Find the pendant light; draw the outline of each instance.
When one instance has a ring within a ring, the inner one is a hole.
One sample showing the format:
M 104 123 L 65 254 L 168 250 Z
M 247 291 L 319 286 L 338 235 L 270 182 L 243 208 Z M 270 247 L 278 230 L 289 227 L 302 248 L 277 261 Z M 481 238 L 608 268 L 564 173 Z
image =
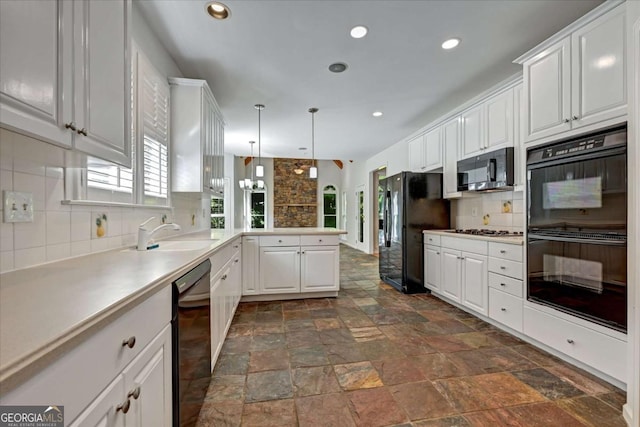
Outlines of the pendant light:
M 313 107 L 308 110 L 311 113 L 312 117 L 312 164 L 309 170 L 309 177 L 312 179 L 317 179 L 318 175 L 318 171 L 316 165 L 315 165 L 314 138 L 314 129 L 315 125 L 314 118 L 316 112 L 318 112 L 318 108 Z
M 251 170 L 251 178 L 246 178 L 239 180 L 239 186 L 242 190 L 247 191 L 253 191 L 254 187 L 263 188 L 265 183 L 261 180 L 256 183 L 253 178 L 253 167 Z M 255 143 L 255 141 L 249 141 L 251 149 L 250 153 L 250 157 L 253 161 L 253 146 Z M 262 183 L 262 186 L 259 184 Z
M 262 104 L 254 104 L 254 108 L 258 110 L 258 148 L 259 156 L 258 163 L 255 169 L 256 176 L 260 178 L 264 177 L 264 167 L 261 163 L 261 111 L 266 107 Z

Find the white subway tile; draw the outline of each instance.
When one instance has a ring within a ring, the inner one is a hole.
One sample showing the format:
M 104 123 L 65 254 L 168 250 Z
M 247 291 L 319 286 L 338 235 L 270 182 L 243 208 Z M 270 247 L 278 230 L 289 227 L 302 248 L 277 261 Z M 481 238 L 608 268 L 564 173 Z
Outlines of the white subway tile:
M 71 211 L 70 206 L 61 204 L 61 202 L 64 198 L 64 182 L 63 178 L 51 177 L 45 177 L 45 209 L 48 211 Z
M 64 243 L 69 243 L 71 234 L 70 230 L 71 224 L 70 212 L 64 212 L 50 211 L 46 213 L 46 240 L 47 246 Z
M 490 223 L 490 225 L 497 227 L 512 227 L 513 222 L 512 221 L 513 215 L 511 214 L 501 214 L 497 213 L 495 214 L 491 214 Z
M 62 243 L 64 244 L 47 245 L 46 250 L 46 255 L 47 261 L 54 261 L 63 259 L 71 257 L 71 243 Z
M 45 143 L 21 134 L 14 134 L 14 170 L 16 171 L 44 176 L 46 171 L 46 166 L 57 167 L 63 167 L 64 163 L 65 149 L 56 146 L 51 144 Z
M 2 251 L 4 252 L 0 252 L 0 273 L 6 272 L 14 269 L 14 252 L 12 251 Z
M 26 249 L 16 250 L 14 253 L 14 265 L 15 269 L 19 269 L 37 265 L 41 264 L 46 262 L 46 250 L 44 246 L 39 246 L 41 247 L 37 247 Z
M 135 234 L 125 234 L 121 236 L 122 247 L 126 247 L 133 246 L 137 244 L 137 235 Z
M 13 183 L 14 191 L 32 193 L 33 197 L 33 205 L 34 211 L 45 211 L 45 177 L 36 175 L 19 172 L 14 172 L 13 179 Z
M 8 170 L 0 170 L 0 190 L 5 191 L 12 191 L 13 189 L 13 172 Z
M 10 251 L 14 249 L 14 227 L 13 223 L 6 223 L 2 222 L 0 225 L 0 251 Z
M 71 226 L 70 231 L 70 237 L 72 242 L 83 241 L 87 241 L 91 239 L 91 228 L 92 224 L 91 219 L 91 212 L 79 212 L 72 210 L 70 217 L 70 221 Z
M 34 211 L 34 223 L 14 223 L 14 250 L 24 249 L 45 246 L 46 242 L 46 226 L 45 213 L 41 211 Z
M 519 229 L 515 231 L 522 231 L 524 230 L 525 222 L 525 216 L 522 214 L 514 214 L 512 217 L 512 226 Z
M 13 171 L 13 139 L 14 133 L 5 129 L 0 128 L 0 169 L 8 170 Z
M 119 210 L 115 211 L 111 210 L 108 215 L 109 215 L 108 220 L 108 232 L 110 237 L 119 236 L 122 234 L 122 214 Z
M 108 250 L 112 248 L 111 245 L 110 239 L 106 237 L 102 237 L 104 238 L 94 239 L 90 240 L 91 248 L 91 253 L 100 252 Z
M 520 199 L 514 199 L 513 202 L 513 212 L 516 213 L 523 213 L 524 211 L 524 200 Z
M 71 245 L 71 256 L 77 256 L 86 255 L 91 253 L 91 241 L 89 240 L 83 240 L 85 241 L 80 241 L 72 242 Z

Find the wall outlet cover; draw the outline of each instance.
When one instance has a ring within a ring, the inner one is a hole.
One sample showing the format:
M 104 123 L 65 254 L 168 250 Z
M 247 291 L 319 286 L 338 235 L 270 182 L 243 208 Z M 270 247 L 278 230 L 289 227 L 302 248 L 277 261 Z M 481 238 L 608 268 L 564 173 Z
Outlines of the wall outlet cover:
M 33 194 L 31 193 L 24 192 L 4 191 L 3 198 L 3 202 L 4 222 L 33 222 L 34 218 L 33 207 Z

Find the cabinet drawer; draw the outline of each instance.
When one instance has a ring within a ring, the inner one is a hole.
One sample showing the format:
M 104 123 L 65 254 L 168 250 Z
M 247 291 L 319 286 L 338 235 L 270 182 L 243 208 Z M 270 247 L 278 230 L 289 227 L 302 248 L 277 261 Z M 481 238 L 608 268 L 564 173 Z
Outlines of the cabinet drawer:
M 444 248 L 449 248 L 458 250 L 463 251 L 470 252 L 482 255 L 487 255 L 487 249 L 488 243 L 487 241 L 472 239 L 454 237 L 443 236 L 441 239 L 441 246 Z
M 72 420 L 130 363 L 171 320 L 171 285 L 161 290 L 99 330 L 60 358 L 51 363 L 42 371 L 0 399 L 0 404 L 38 405 L 54 398 L 57 403 L 65 406 L 65 418 Z M 135 345 L 131 348 L 122 345 L 123 341 L 128 339 L 135 335 Z M 73 382 L 68 381 L 72 372 Z
M 508 276 L 514 278 L 522 280 L 523 276 L 523 264 L 519 262 L 512 261 L 499 258 L 489 257 L 489 271 Z
M 441 237 L 440 235 L 432 234 L 424 234 L 424 244 L 439 246 L 441 245 Z
M 510 244 L 494 242 L 489 242 L 489 256 L 499 258 L 520 262 L 524 261 L 523 260 L 523 245 Z
M 303 246 L 334 246 L 339 244 L 339 237 L 336 235 L 301 235 L 300 238 L 300 244 Z
M 300 236 L 278 235 L 272 236 L 260 236 L 260 246 L 300 246 Z
M 523 324 L 523 301 L 522 299 L 493 288 L 489 288 L 489 317 L 517 331 L 522 332 Z
M 489 272 L 489 286 L 507 293 L 519 298 L 523 298 L 524 292 L 523 285 L 523 281 L 499 274 L 493 272 Z
M 230 244 L 218 249 L 209 259 L 211 263 L 211 275 L 213 276 L 223 268 L 232 255 L 234 250 L 232 245 Z
M 543 312 L 527 306 L 524 309 L 524 333 L 529 336 L 545 344 L 614 378 L 623 382 L 627 381 L 626 371 L 627 361 L 627 343 L 620 340 Z

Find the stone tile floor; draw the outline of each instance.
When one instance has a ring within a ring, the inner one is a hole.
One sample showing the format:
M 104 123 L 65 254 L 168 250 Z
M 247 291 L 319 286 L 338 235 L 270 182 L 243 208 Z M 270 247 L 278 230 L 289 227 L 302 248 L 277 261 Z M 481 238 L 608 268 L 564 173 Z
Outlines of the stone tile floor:
M 338 298 L 314 299 L 240 304 L 218 361 L 199 417 L 198 426 L 419 426 L 423 427 L 484 426 L 626 426 L 621 414 L 625 393 L 609 384 L 542 351 L 430 295 L 404 295 L 378 280 L 378 259 L 342 245 L 341 250 L 341 289 Z

